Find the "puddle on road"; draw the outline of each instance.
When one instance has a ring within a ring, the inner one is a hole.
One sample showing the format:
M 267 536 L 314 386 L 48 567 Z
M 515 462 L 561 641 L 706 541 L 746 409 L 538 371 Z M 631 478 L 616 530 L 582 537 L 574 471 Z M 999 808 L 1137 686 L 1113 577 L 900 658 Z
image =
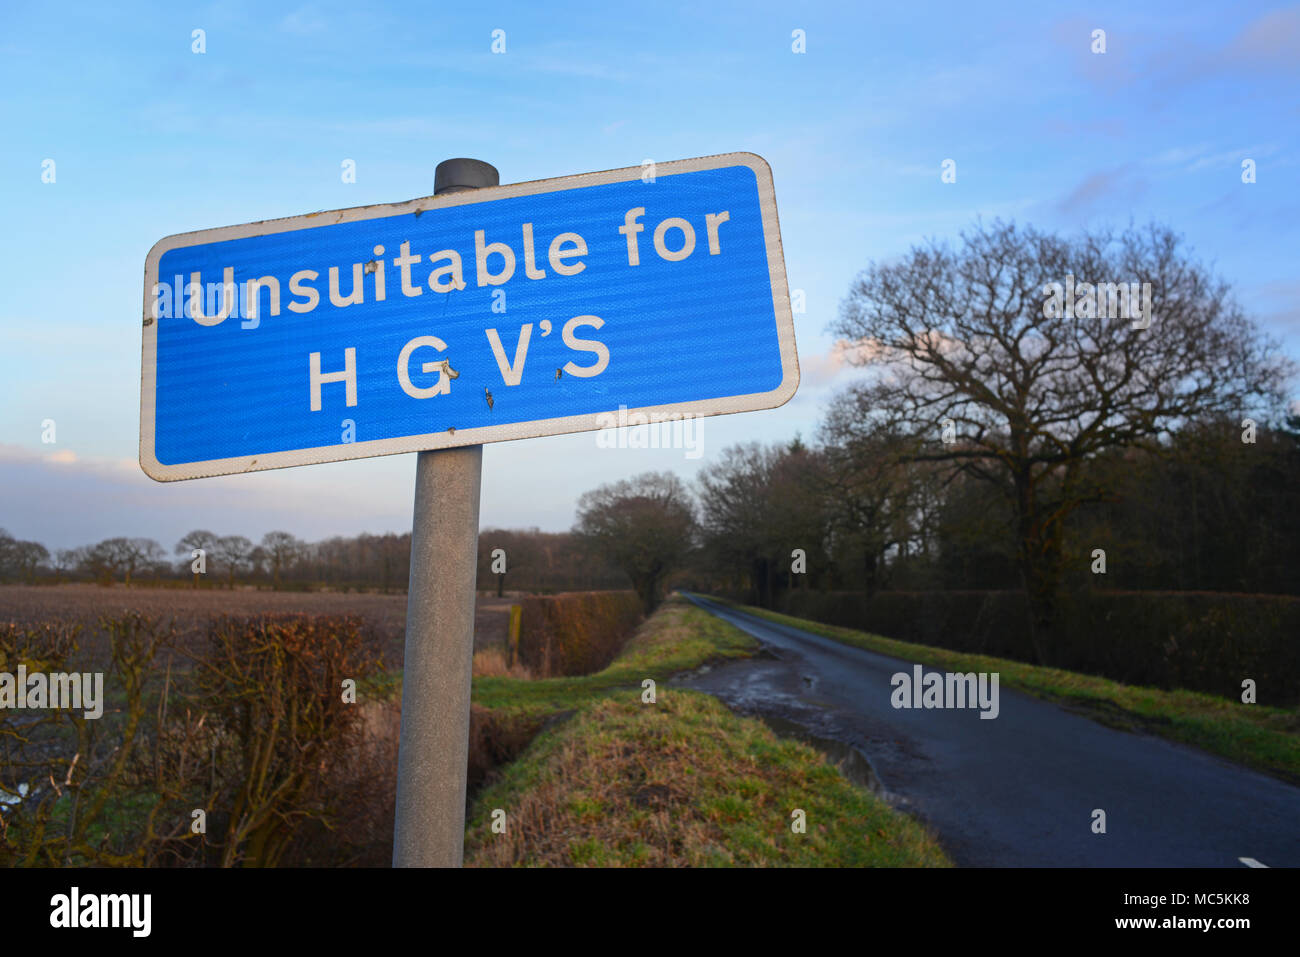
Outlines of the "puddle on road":
M 860 749 L 826 733 L 815 731 L 835 732 L 838 724 L 830 712 L 812 705 L 804 696 L 816 691 L 819 682 L 815 676 L 790 671 L 785 658 L 764 646 L 753 657 L 714 666 L 705 665 L 683 676 L 680 686 L 713 695 L 735 713 L 761 720 L 779 737 L 795 739 L 819 751 L 853 783 L 871 792 L 892 806 L 903 808 L 909 803 L 905 798 L 886 789 L 869 757 Z

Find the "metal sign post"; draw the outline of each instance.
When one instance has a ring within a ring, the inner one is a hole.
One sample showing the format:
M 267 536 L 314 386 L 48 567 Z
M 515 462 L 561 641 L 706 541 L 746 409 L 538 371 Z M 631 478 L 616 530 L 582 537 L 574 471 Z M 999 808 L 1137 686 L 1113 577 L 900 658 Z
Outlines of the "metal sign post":
M 462 864 L 481 482 L 482 445 L 418 452 L 405 641 L 393 859 L 394 867 L 458 867 Z M 498 185 L 498 171 L 488 164 L 467 158 L 440 162 L 435 175 L 435 195 Z

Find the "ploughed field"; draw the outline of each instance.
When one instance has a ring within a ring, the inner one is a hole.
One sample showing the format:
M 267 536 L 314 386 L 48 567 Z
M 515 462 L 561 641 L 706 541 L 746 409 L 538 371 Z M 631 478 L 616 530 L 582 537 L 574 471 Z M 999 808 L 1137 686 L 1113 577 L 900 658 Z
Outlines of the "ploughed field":
M 362 619 L 376 635 L 386 668 L 401 668 L 406 607 L 406 594 L 271 591 L 248 588 L 165 588 L 116 584 L 108 588 L 83 582 L 51 586 L 0 585 L 0 622 L 13 621 L 20 624 L 75 623 L 82 625 L 80 643 L 85 653 L 103 652 L 96 623 L 101 616 L 118 616 L 130 610 L 173 624 L 184 643 L 201 637 L 207 620 L 220 615 L 248 616 L 270 614 L 351 615 Z M 504 642 L 507 630 L 510 604 L 518 599 L 479 596 L 476 604 L 475 647 Z

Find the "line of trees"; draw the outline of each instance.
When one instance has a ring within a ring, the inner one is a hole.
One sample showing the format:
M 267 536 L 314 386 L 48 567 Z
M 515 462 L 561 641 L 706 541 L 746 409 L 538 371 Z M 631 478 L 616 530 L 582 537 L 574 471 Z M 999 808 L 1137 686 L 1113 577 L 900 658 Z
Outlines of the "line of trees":
M 152 538 L 113 537 L 91 545 L 51 552 L 38 543 L 19 541 L 0 529 L 0 578 L 11 581 L 66 580 L 91 580 L 107 585 L 118 581 L 127 586 L 146 580 L 153 583 L 189 579 L 194 587 L 220 585 L 231 587 L 247 583 L 266 584 L 273 588 L 315 586 L 377 589 L 381 591 L 404 590 L 409 576 L 409 534 L 361 535 L 352 538 L 336 537 L 313 543 L 302 541 L 286 531 L 270 531 L 256 543 L 242 535 L 220 535 L 198 528 L 181 537 L 170 552 Z
M 114 537 L 83 547 L 51 552 L 39 543 L 17 540 L 0 528 L 0 581 L 35 583 L 77 580 L 130 585 L 188 582 L 192 587 L 232 587 L 249 585 L 294 590 L 322 588 L 398 592 L 406 590 L 410 573 L 410 533 L 333 537 L 317 542 L 306 542 L 285 531 L 270 531 L 257 542 L 241 535 L 219 535 L 207 529 L 192 529 L 169 551 L 152 538 Z M 488 528 L 479 537 L 479 588 L 484 590 L 549 593 L 553 592 L 628 588 L 626 575 L 586 549 L 571 532 Z
M 726 449 L 690 489 L 671 473 L 650 473 L 592 491 L 581 499 L 574 543 L 624 573 L 650 607 L 670 584 L 729 594 L 771 608 L 792 588 L 831 591 L 1025 589 L 1023 521 L 1012 498 L 988 478 L 943 465 L 943 443 L 907 443 L 891 432 L 866 433 L 861 440 L 845 444 L 832 415 L 814 443 L 741 444 Z M 1292 416 L 1276 427 L 1246 426 L 1228 419 L 1199 420 L 1166 437 L 1157 448 L 1116 448 L 1079 465 L 1073 480 L 1094 491 L 1089 501 L 1076 503 L 1055 529 L 1050 599 L 1084 588 L 1213 591 L 1300 595 L 1300 417 Z M 1037 617 L 1038 640 L 1048 640 L 1054 621 Z M 1055 483 L 1043 483 L 1044 496 L 1061 494 Z
M 844 338 L 846 356 L 867 374 L 831 401 L 814 444 L 738 445 L 701 472 L 694 497 L 657 474 L 590 492 L 581 502 L 576 531 L 651 595 L 667 566 L 698 586 L 732 591 L 768 607 L 790 587 L 851 588 L 1016 588 L 1026 593 L 1036 650 L 1052 637 L 1062 593 L 1080 585 L 1298 593 L 1300 561 L 1300 419 L 1286 412 L 1285 391 L 1296 368 L 1239 308 L 1227 287 L 1190 258 L 1173 232 L 1159 227 L 1088 233 L 1068 239 L 999 222 L 963 233 L 958 248 L 931 242 L 888 264 L 870 266 L 855 281 L 832 329 Z M 1103 288 L 1121 281 L 1149 290 L 1142 313 L 1117 315 Z M 1056 291 L 1066 279 L 1080 298 L 1063 309 Z M 664 543 L 667 528 L 679 529 L 679 539 Z
M 536 528 L 526 529 L 487 528 L 480 531 L 478 542 L 478 588 L 502 596 L 507 592 L 550 593 L 628 588 L 630 582 L 621 569 L 590 549 L 572 532 L 544 532 Z
M 44 545 L 38 542 L 14 539 L 5 529 L 0 529 L 0 578 L 21 580 L 30 583 L 35 581 L 39 571 L 51 563 L 51 555 Z

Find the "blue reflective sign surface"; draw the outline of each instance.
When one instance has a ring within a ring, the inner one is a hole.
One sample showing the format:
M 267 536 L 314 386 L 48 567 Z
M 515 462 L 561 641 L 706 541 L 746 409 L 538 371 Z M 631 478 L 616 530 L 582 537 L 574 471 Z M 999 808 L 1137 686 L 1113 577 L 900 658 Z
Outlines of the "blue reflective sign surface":
M 172 237 L 156 246 L 146 267 L 145 392 L 142 398 L 142 466 L 155 478 L 170 479 L 596 428 L 599 414 L 646 408 L 704 414 L 777 406 L 797 387 L 797 368 L 769 170 L 751 153 L 662 165 L 652 178 L 639 168 L 486 190 L 391 206 L 342 211 Z

